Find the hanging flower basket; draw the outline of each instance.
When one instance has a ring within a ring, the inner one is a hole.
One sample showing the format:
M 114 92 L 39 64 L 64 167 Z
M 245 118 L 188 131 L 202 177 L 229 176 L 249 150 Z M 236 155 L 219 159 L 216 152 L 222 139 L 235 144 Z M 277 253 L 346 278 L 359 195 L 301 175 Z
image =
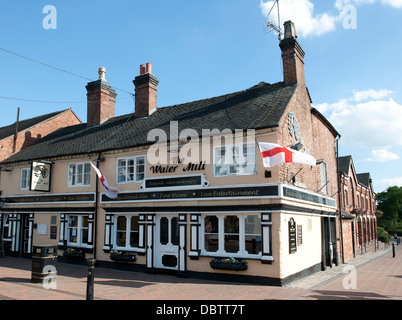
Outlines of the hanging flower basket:
M 134 262 L 136 261 L 136 257 L 135 255 L 131 255 L 128 253 L 124 253 L 120 251 L 111 251 L 110 255 L 110 259 L 117 262 L 121 261 L 124 262 Z
M 243 271 L 247 270 L 247 263 L 242 260 L 238 260 L 234 258 L 229 258 L 225 259 L 219 258 L 215 258 L 211 260 L 210 264 L 211 268 L 216 269 L 224 270 L 228 270 Z

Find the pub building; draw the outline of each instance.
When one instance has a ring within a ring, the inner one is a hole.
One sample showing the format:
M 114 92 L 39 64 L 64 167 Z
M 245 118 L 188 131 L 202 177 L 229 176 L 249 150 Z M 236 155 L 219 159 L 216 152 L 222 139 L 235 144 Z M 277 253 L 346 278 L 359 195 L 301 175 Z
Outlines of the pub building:
M 7 254 L 17 256 L 31 253 L 34 245 L 57 245 L 60 261 L 84 261 L 93 256 L 99 266 L 153 272 L 171 272 L 184 276 L 282 285 L 338 262 L 339 253 L 337 217 L 337 166 L 335 150 L 339 134 L 327 120 L 312 106 L 304 75 L 304 52 L 298 41 L 294 24 L 289 20 L 285 25 L 285 34 L 280 43 L 283 61 L 284 80 L 274 84 L 263 82 L 245 90 L 211 98 L 162 108 L 157 108 L 157 89 L 159 82 L 152 72 L 152 64 L 140 65 L 140 73 L 133 81 L 135 88 L 135 113 L 119 116 L 114 115 L 116 93 L 105 78 L 105 69 L 99 68 L 99 80 L 87 84 L 87 123 L 68 127 L 59 130 L 2 162 L 0 167 L 5 170 L 1 182 L 1 195 L 0 223 Z M 274 143 L 312 155 L 318 161 L 315 166 L 291 163 L 265 168 L 256 141 Z M 110 186 L 118 189 L 118 197 L 108 197 L 91 164 L 100 170 Z M 22 174 L 25 170 L 30 172 L 29 190 L 22 188 Z M 194 144 L 199 146 L 199 157 L 194 157 Z M 168 162 L 156 161 L 165 152 Z

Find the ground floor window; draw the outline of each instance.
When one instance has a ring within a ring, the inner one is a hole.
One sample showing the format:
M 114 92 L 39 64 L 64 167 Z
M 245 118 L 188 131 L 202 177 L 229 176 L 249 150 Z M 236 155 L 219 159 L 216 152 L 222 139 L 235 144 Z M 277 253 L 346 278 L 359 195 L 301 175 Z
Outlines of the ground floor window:
M 139 222 L 138 224 L 139 216 L 115 216 L 115 245 L 116 249 L 134 249 L 138 248 L 139 244 Z
M 68 221 L 67 230 L 67 244 L 75 246 L 87 246 L 88 244 L 89 223 L 88 222 L 89 217 L 86 215 L 71 215 L 67 217 Z
M 259 215 L 249 214 L 238 214 L 216 215 L 210 214 L 212 215 L 204 215 L 202 221 L 202 228 L 203 232 L 201 248 L 202 254 L 239 257 L 259 257 L 262 251 L 261 222 Z

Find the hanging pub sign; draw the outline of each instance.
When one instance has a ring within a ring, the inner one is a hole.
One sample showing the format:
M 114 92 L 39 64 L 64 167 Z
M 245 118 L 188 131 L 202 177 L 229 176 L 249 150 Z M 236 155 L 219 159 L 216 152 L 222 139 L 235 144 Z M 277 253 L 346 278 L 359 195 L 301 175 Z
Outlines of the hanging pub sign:
M 51 166 L 51 162 L 41 161 L 32 161 L 31 166 L 31 178 L 30 189 L 31 191 L 35 191 L 50 192 L 50 186 Z
M 291 254 L 296 252 L 297 250 L 297 242 L 296 227 L 296 223 L 293 218 L 290 218 L 289 225 L 289 253 Z

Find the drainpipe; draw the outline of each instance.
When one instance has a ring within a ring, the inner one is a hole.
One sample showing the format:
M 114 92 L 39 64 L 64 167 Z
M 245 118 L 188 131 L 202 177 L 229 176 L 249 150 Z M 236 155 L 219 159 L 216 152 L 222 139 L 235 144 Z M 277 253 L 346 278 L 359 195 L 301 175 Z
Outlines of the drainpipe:
M 344 258 L 344 250 L 343 231 L 343 220 L 342 215 L 341 196 L 340 184 L 341 182 L 340 177 L 339 158 L 339 136 L 337 136 L 335 141 L 336 143 L 336 151 L 337 167 L 337 171 L 338 191 L 338 203 L 340 219 L 340 234 L 341 238 L 342 258 L 342 264 L 344 264 L 345 263 Z

